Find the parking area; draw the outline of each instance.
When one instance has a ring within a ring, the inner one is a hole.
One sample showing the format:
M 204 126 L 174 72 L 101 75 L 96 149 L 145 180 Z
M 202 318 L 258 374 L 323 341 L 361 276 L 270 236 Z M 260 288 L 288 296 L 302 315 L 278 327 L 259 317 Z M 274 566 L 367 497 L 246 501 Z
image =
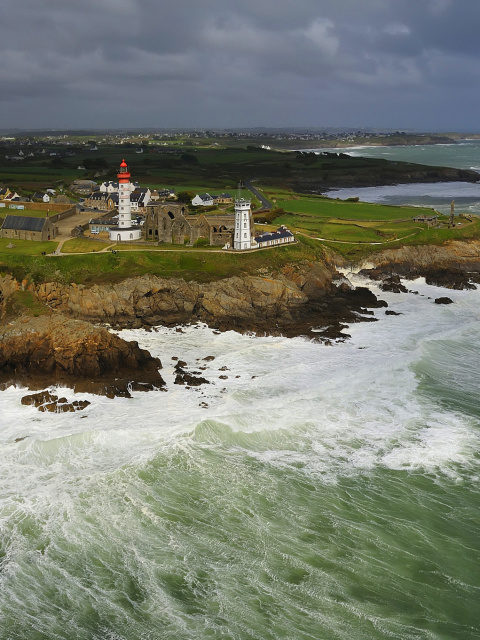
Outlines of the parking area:
M 63 239 L 70 237 L 72 229 L 77 226 L 85 224 L 89 222 L 89 220 L 95 215 L 91 212 L 82 212 L 74 215 L 74 216 L 61 220 L 56 223 L 58 227 L 59 232 L 59 236 Z

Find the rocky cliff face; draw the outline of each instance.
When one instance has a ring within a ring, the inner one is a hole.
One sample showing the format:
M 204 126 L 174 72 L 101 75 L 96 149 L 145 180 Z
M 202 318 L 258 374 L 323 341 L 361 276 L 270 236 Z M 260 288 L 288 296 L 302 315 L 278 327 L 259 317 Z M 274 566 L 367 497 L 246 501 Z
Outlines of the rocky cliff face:
M 137 327 L 159 325 L 171 325 L 202 321 L 215 328 L 289 335 L 307 335 L 318 337 L 318 333 L 312 333 L 312 328 L 319 325 L 335 327 L 339 330 L 343 322 L 354 322 L 359 320 L 358 312 L 368 306 L 378 306 L 375 296 L 366 290 L 353 290 L 347 283 L 335 281 L 340 277 L 333 266 L 326 263 L 305 263 L 285 267 L 280 273 L 237 276 L 204 284 L 173 278 L 168 279 L 151 276 L 128 279 L 118 284 L 102 284 L 90 286 L 52 282 L 36 285 L 26 282 L 18 283 L 7 276 L 0 280 L 0 288 L 5 298 L 19 287 L 27 288 L 52 309 L 86 321 L 108 323 L 117 327 Z
M 161 362 L 139 347 L 136 342 L 128 342 L 104 329 L 83 321 L 67 318 L 61 314 L 51 314 L 38 317 L 23 317 L 17 318 L 0 328 L 0 382 L 4 385 L 11 383 L 20 383 L 32 389 L 41 389 L 53 384 L 61 384 L 82 391 L 112 396 L 117 395 L 129 396 L 129 389 L 142 390 L 162 388 L 165 384 L 159 372 Z
M 176 278 L 165 279 L 151 276 L 128 279 L 118 284 L 86 286 L 73 284 L 67 286 L 57 283 L 46 283 L 32 288 L 34 293 L 51 307 L 85 320 L 108 322 L 116 326 L 140 327 L 146 325 L 165 324 L 170 325 L 200 320 L 215 326 L 226 324 L 239 325 L 282 317 L 286 320 L 292 317 L 292 312 L 306 304 L 312 295 L 323 295 L 332 288 L 333 270 L 319 264 L 291 267 L 276 275 L 238 276 L 205 284 L 189 282 Z
M 480 241 L 473 240 L 468 242 L 451 241 L 440 246 L 432 245 L 405 247 L 383 251 L 370 257 L 369 260 L 360 265 L 362 273 L 375 279 L 382 279 L 388 275 L 395 274 L 408 279 L 424 276 L 428 284 L 457 289 L 468 288 L 474 288 L 473 282 L 480 283 Z

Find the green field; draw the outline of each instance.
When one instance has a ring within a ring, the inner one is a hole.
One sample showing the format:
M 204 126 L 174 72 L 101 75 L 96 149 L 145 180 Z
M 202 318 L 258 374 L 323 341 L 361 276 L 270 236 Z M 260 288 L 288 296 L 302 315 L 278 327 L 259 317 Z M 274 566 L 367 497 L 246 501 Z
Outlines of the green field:
M 190 251 L 198 251 L 199 248 L 182 245 L 177 245 L 166 243 L 158 244 L 154 243 L 142 245 L 134 244 L 112 242 L 106 239 L 101 240 L 86 238 L 75 238 L 66 241 L 62 247 L 62 253 L 93 253 L 98 252 L 108 247 L 116 251 L 124 251 L 128 252 L 133 251 L 139 252 L 148 251 L 177 251 L 181 250 Z M 219 250 L 219 247 L 204 246 L 199 250 L 206 251 Z
M 58 242 L 54 241 L 42 242 L 23 240 L 0 238 L 0 261 L 3 262 L 11 256 L 40 256 L 44 252 L 47 254 L 52 253 L 57 249 Z M 13 248 L 6 248 L 10 245 L 13 245 Z
M 6 215 L 10 215 L 30 217 L 36 217 L 45 218 L 47 212 L 46 210 L 26 209 L 20 210 L 22 209 L 9 209 L 7 204 L 6 208 L 0 207 L 0 217 L 5 217 Z
M 112 244 L 108 239 L 102 240 L 104 239 L 76 238 L 72 238 L 64 243 L 61 249 L 62 253 L 87 253 L 101 250 Z
M 321 242 L 350 258 L 363 257 L 374 251 L 403 244 L 442 243 L 454 238 L 463 239 L 480 237 L 480 223 L 476 221 L 448 230 L 446 218 L 439 218 L 443 228 L 436 229 L 413 223 L 413 217 L 423 212 L 431 214 L 431 209 L 400 207 L 328 199 L 318 194 L 335 185 L 354 186 L 411 182 L 417 179 L 440 180 L 445 175 L 440 168 L 330 153 L 323 155 L 295 152 L 284 152 L 237 144 L 224 148 L 210 141 L 173 140 L 165 147 L 158 141 L 149 145 L 140 141 L 146 152 L 137 155 L 134 142 L 128 145 L 99 144 L 97 153 L 80 146 L 82 138 L 74 140 L 75 157 L 51 158 L 49 152 L 60 149 L 45 142 L 46 155 L 31 157 L 16 165 L 5 160 L 9 147 L 0 147 L 0 183 L 25 194 L 50 186 L 63 186 L 66 191 L 75 178 L 93 178 L 98 182 L 115 178 L 120 160 L 125 157 L 134 180 L 145 186 L 214 194 L 226 191 L 235 196 L 239 182 L 249 179 L 275 204 L 275 210 L 262 218 L 271 225 L 258 227 L 259 231 L 285 224 L 302 240 L 302 250 L 292 248 L 292 257 L 302 255 L 310 241 L 321 252 Z M 175 262 L 172 251 L 174 245 L 117 246 L 118 254 L 92 256 L 109 244 L 108 240 L 70 239 L 63 246 L 62 251 L 73 255 L 54 259 L 57 267 L 81 281 L 132 275 L 150 269 L 200 278 L 213 276 L 215 269 L 209 267 L 211 260 L 218 264 L 217 276 L 257 265 L 271 266 L 276 261 L 263 252 L 250 256 L 212 253 L 212 249 L 180 247 L 183 261 Z M 40 256 L 55 249 L 57 243 L 14 241 L 15 249 L 6 249 L 9 240 L 0 246 L 1 257 L 6 269 L 10 261 L 13 268 L 40 275 L 38 269 L 50 270 L 50 262 L 22 264 L 19 256 Z M 16 215 L 45 216 L 45 211 L 12 210 L 0 209 L 0 217 L 8 213 Z M 463 179 L 477 179 L 477 174 L 465 172 Z M 290 249 L 281 248 L 282 259 L 290 254 Z M 88 165 L 88 171 L 78 171 L 78 165 Z M 250 199 L 252 194 L 244 189 L 241 195 Z M 155 145 L 161 152 L 150 152 Z M 209 256 L 202 263 L 200 255 Z M 221 209 L 233 210 L 231 205 Z M 204 212 L 200 206 L 195 213 Z
M 314 261 L 323 257 L 323 249 L 320 243 L 303 237 L 297 244 L 287 245 L 275 249 L 258 251 L 247 254 L 195 250 L 165 251 L 127 251 L 70 255 L 57 257 L 19 254 L 8 254 L 0 250 L 0 274 L 10 273 L 18 280 L 28 279 L 34 282 L 54 281 L 83 283 L 106 282 L 117 282 L 129 277 L 150 274 L 166 277 L 181 277 L 187 280 L 205 282 L 241 274 L 255 274 L 261 267 L 276 270 L 291 262 Z M 31 245 L 41 244 L 32 242 Z
M 432 214 L 432 209 L 424 209 L 416 207 L 403 207 L 383 205 L 359 202 L 352 202 L 336 200 L 332 200 L 318 197 L 297 196 L 297 198 L 286 200 L 281 199 L 276 202 L 277 207 L 281 208 L 289 212 L 324 218 L 340 218 L 348 220 L 383 221 L 405 219 L 410 219 L 423 213 Z

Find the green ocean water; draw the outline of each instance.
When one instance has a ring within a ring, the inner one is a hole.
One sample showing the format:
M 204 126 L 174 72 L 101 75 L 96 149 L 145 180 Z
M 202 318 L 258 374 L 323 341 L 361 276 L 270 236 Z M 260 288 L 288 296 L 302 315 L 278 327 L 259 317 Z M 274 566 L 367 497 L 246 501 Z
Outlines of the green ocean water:
M 391 308 L 404 315 L 388 316 L 378 309 L 378 322 L 354 325 L 350 342 L 329 347 L 305 341 L 214 333 L 204 327 L 153 332 L 124 332 L 162 358 L 168 393 L 136 394 L 133 400 L 94 398 L 84 415 L 45 415 L 19 403 L 24 391 L 11 388 L 0 395 L 0 639 L 227 639 L 424 640 L 477 639 L 480 635 L 480 493 L 479 480 L 480 392 L 478 382 L 480 347 L 480 292 L 449 292 L 455 304 L 441 308 L 430 299 L 440 291 L 419 282 L 412 285 L 419 294 L 384 294 Z M 173 386 L 173 355 L 198 368 L 208 354 L 216 356 L 204 372 L 211 384 L 197 391 Z M 226 366 L 228 380 L 218 378 Z

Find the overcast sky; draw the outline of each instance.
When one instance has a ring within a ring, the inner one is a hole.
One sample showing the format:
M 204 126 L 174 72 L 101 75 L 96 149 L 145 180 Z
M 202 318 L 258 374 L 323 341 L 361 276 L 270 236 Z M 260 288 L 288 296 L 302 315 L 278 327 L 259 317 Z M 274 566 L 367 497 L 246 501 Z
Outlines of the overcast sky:
M 434 131 L 479 130 L 480 76 L 480 1 L 474 0 L 0 0 L 0 128 L 204 127 L 381 127 Z

